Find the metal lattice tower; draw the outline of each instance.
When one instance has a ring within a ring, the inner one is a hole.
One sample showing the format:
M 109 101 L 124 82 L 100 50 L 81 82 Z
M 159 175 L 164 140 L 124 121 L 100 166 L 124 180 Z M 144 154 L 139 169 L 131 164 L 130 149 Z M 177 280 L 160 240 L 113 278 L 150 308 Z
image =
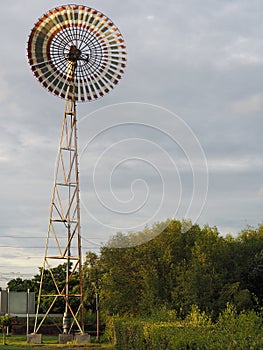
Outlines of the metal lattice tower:
M 64 304 L 63 333 L 69 333 L 75 323 L 82 334 L 84 330 L 84 318 L 82 276 L 82 257 L 80 223 L 79 173 L 78 156 L 76 103 L 95 100 L 109 92 L 119 81 L 124 71 L 126 59 L 126 49 L 122 35 L 110 19 L 96 10 L 81 5 L 64 5 L 49 11 L 38 20 L 31 32 L 28 42 L 28 57 L 31 68 L 38 81 L 53 94 L 66 100 L 57 160 L 55 170 L 55 177 L 50 210 L 50 216 L 42 269 L 35 322 L 34 333 L 38 333 L 39 329 L 60 299 Z M 65 275 L 61 283 L 61 276 L 56 276 L 53 268 L 62 263 L 65 263 Z M 54 285 L 49 293 L 44 292 L 45 277 L 48 273 Z M 75 284 L 76 274 L 79 282 L 77 286 Z M 44 318 L 39 317 L 41 312 L 44 312 Z

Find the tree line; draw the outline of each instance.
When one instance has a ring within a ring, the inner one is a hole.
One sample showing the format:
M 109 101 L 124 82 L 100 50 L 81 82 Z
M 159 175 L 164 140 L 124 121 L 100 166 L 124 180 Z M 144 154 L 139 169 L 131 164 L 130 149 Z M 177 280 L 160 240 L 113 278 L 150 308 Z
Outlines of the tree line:
M 131 233 L 127 234 L 117 233 L 106 245 L 101 248 L 100 255 L 88 250 L 83 265 L 83 277 L 84 303 L 86 310 L 95 311 L 96 306 L 95 295 L 100 295 L 100 307 L 103 314 L 108 315 L 151 316 L 163 310 L 174 310 L 182 319 L 189 313 L 193 305 L 216 318 L 229 302 L 233 304 L 238 311 L 262 308 L 263 298 L 263 225 L 243 230 L 236 236 L 231 235 L 221 236 L 216 227 L 193 225 L 183 220 L 169 220 L 137 233 Z M 30 280 L 14 279 L 8 282 L 8 288 L 13 291 L 24 291 L 28 289 L 38 292 L 40 273 Z M 65 264 L 52 269 L 64 283 L 66 272 Z M 42 290 L 49 292 L 52 284 L 48 280 L 48 274 Z M 77 288 L 78 282 L 78 276 L 76 272 L 72 289 Z M 56 305 L 54 312 L 63 312 L 63 305 Z M 155 237 L 157 231 L 163 232 Z

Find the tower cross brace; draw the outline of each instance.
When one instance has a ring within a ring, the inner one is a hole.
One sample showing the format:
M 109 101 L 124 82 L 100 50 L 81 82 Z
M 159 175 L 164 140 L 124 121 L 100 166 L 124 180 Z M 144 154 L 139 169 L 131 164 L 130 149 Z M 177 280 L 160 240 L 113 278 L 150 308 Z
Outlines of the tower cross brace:
M 38 333 L 39 329 L 58 301 L 60 299 L 64 300 L 65 308 L 63 319 L 63 333 L 68 334 L 71 330 L 74 324 L 76 324 L 80 332 L 84 334 L 84 312 L 83 308 L 82 267 L 81 239 L 80 228 L 80 209 L 79 186 L 78 154 L 77 139 L 77 128 L 76 105 L 73 100 L 67 99 L 65 106 L 59 148 L 55 170 L 55 177 L 50 210 L 50 215 L 40 282 L 39 292 L 35 322 L 34 333 Z M 51 269 L 56 265 L 58 260 L 65 264 L 65 276 L 56 276 Z M 44 290 L 45 278 L 48 274 L 52 278 L 54 292 L 47 294 Z M 76 278 L 76 274 L 79 282 L 75 288 L 78 290 L 72 290 L 71 284 Z M 40 312 L 45 313 L 40 322 Z M 74 297 L 74 307 L 70 304 Z M 46 309 L 41 308 L 44 303 Z

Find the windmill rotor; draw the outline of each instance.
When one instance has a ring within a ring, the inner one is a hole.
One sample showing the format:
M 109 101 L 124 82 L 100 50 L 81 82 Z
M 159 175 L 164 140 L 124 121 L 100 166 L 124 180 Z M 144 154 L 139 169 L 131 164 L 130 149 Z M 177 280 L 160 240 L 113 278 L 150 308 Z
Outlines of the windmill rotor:
M 52 93 L 64 99 L 68 98 L 80 102 L 91 101 L 99 98 L 112 90 L 122 77 L 126 63 L 126 48 L 123 37 L 118 29 L 109 18 L 100 12 L 91 8 L 80 5 L 65 5 L 53 9 L 46 13 L 35 23 L 28 40 L 28 58 L 32 71 L 39 82 Z

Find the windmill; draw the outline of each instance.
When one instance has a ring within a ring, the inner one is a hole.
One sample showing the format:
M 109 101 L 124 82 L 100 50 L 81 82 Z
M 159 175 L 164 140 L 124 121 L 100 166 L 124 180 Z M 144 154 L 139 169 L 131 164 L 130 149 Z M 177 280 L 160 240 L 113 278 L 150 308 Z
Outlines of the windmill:
M 65 309 L 63 319 L 63 333 L 70 334 L 74 323 L 80 332 L 84 334 L 84 319 L 82 277 L 82 262 L 80 220 L 79 176 L 77 132 L 77 115 L 76 106 L 77 102 L 87 102 L 96 100 L 111 91 L 120 80 L 126 65 L 126 47 L 121 33 L 109 18 L 97 10 L 84 6 L 72 4 L 58 7 L 46 12 L 35 24 L 28 39 L 28 60 L 34 75 L 44 88 L 55 95 L 65 100 L 65 105 L 57 159 L 55 169 L 55 176 L 50 209 L 50 214 L 43 261 L 34 329 L 34 333 L 38 333 L 40 328 L 59 300 L 63 301 Z M 61 276 L 55 275 L 53 267 L 62 263 L 66 266 L 65 278 L 61 282 Z M 48 293 L 44 292 L 43 286 L 46 274 L 50 274 L 53 284 L 52 290 Z M 72 292 L 71 286 L 78 272 L 78 284 Z M 45 314 L 40 318 L 40 311 Z M 43 312 L 43 302 L 46 307 Z

